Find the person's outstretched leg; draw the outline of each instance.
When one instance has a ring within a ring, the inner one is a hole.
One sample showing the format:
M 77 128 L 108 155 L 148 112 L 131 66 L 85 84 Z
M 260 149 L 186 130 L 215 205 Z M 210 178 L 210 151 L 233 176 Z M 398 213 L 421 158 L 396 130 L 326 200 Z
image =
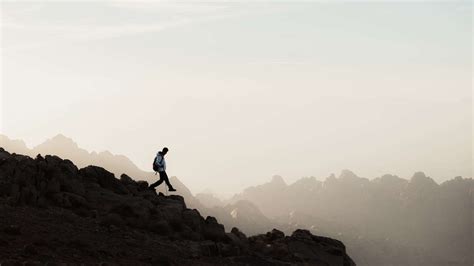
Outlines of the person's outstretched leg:
M 156 182 L 150 185 L 149 188 L 154 189 L 161 184 L 164 180 L 162 177 L 161 172 L 160 174 L 160 179 Z
M 167 175 L 166 172 L 160 172 L 160 180 L 162 180 L 162 178 L 168 187 L 169 191 L 176 191 L 171 184 Z

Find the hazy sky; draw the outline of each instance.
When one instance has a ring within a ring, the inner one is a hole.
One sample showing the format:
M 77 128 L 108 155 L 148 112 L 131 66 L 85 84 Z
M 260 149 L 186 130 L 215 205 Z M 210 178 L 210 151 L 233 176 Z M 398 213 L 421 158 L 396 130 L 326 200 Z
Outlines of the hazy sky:
M 347 168 L 362 176 L 371 178 L 390 173 L 409 178 L 416 171 L 422 171 L 439 181 L 459 175 L 472 177 L 472 2 L 440 3 L 425 2 L 309 3 L 232 1 L 228 2 L 103 2 L 43 2 L 23 3 L 1 2 L 2 47 L 1 132 L 12 138 L 21 138 L 31 147 L 61 132 L 86 149 L 127 155 L 141 168 L 148 170 L 156 150 L 166 145 L 171 149 L 168 158 L 169 175 L 177 175 L 194 193 L 208 189 L 226 194 L 266 181 L 274 174 L 281 174 L 289 183 L 303 176 L 325 177 Z

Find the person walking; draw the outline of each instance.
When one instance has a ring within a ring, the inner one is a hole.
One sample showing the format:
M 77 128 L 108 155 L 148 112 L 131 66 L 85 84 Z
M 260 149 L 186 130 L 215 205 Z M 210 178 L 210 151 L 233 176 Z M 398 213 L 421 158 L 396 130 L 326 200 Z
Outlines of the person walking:
M 149 186 L 149 189 L 153 190 L 162 183 L 165 182 L 168 187 L 169 192 L 170 191 L 176 191 L 171 184 L 167 175 L 166 170 L 166 165 L 165 156 L 168 152 L 170 150 L 166 147 L 165 146 L 162 150 L 158 152 L 154 160 L 153 165 L 153 169 L 157 172 L 159 173 L 159 177 L 160 177 L 158 181 L 154 183 Z

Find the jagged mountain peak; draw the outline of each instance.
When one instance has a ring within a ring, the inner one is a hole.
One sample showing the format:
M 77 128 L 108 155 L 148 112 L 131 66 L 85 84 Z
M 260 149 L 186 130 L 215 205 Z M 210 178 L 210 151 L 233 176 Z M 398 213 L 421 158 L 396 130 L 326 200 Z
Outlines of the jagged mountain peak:
M 426 176 L 424 172 L 418 171 L 420 172 L 415 172 L 414 174 L 410 180 L 410 184 L 413 185 L 419 185 L 417 186 L 425 185 L 434 186 L 438 186 L 438 184 L 430 177 Z
M 316 179 L 316 177 L 313 176 L 309 177 L 304 177 L 297 180 L 289 186 L 295 189 L 300 189 L 309 190 L 311 191 L 316 188 L 320 186 L 321 186 L 322 182 Z
M 279 175 L 274 175 L 271 180 L 270 183 L 273 184 L 278 185 L 285 186 L 287 185 L 283 178 Z
M 358 179 L 359 177 L 353 172 L 347 169 L 343 169 L 345 170 L 342 170 L 340 176 L 339 174 L 339 179 Z
M 59 133 L 50 139 L 55 140 L 60 140 L 69 141 L 73 142 L 71 138 L 67 137 L 63 134 L 61 133 Z
M 242 212 L 246 214 L 252 213 L 251 217 L 252 216 L 256 216 L 254 214 L 258 212 L 259 214 L 260 212 L 260 211 L 254 204 L 247 200 L 240 200 L 232 204 L 226 206 L 226 209 L 230 209 L 231 215 L 235 218 L 236 218 L 236 214 Z
M 46 143 L 54 143 L 58 145 L 75 147 L 76 149 L 78 146 L 78 144 L 71 138 L 67 137 L 61 133 L 45 141 L 43 144 Z
M 415 172 L 413 176 L 412 175 L 412 179 L 426 179 L 427 177 L 424 172 L 420 171 L 419 172 Z
M 112 157 L 114 156 L 114 154 L 113 154 L 109 151 L 105 150 L 107 151 L 102 151 L 98 153 L 99 156 L 103 156 Z M 117 156 L 118 156 L 120 155 L 115 155 Z
M 7 149 L 13 150 L 14 152 L 21 153 L 26 153 L 28 150 L 28 148 L 26 144 L 23 140 L 17 139 L 11 139 L 7 136 L 2 134 L 0 134 L 0 147 L 3 147 Z
M 405 179 L 401 178 L 398 176 L 396 175 L 386 174 L 378 178 L 376 178 L 372 181 L 373 183 L 392 184 L 392 185 L 401 183 L 405 183 L 408 181 Z

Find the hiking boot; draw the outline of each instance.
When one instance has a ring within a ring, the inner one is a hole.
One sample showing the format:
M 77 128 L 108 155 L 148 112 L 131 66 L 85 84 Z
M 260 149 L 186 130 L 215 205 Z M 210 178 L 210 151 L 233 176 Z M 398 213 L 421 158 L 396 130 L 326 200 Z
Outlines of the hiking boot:
M 169 191 L 172 192 L 176 191 L 176 189 L 172 188 L 170 188 Z

